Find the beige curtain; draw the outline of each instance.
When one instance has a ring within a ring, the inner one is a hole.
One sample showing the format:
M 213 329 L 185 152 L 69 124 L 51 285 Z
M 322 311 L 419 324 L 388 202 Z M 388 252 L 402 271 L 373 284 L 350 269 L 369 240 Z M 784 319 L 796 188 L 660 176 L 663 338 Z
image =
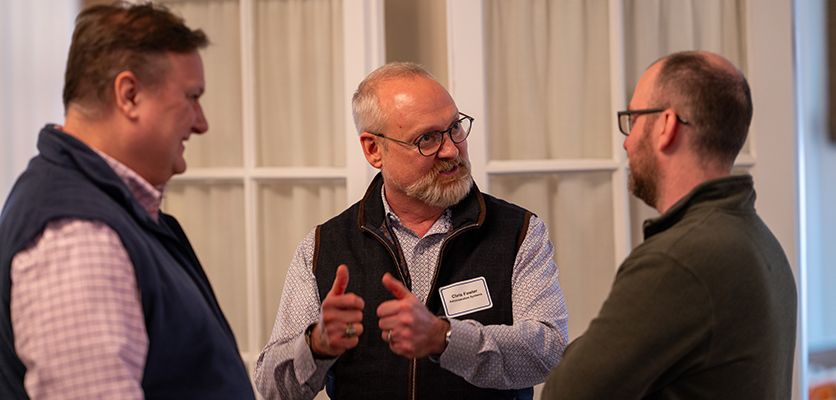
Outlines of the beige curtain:
M 486 0 L 485 4 L 486 60 L 489 154 L 491 160 L 502 160 L 612 158 L 612 143 L 610 101 L 609 17 L 607 0 L 538 0 L 518 1 Z M 572 321 L 569 327 L 570 338 L 574 338 L 584 331 L 608 292 L 614 269 L 614 228 L 611 173 L 607 172 L 560 173 L 496 175 L 490 178 L 490 191 L 495 195 L 530 209 L 547 223 L 555 249 L 555 260 L 560 270 L 560 280 Z
M 344 110 L 345 99 L 343 86 L 342 49 L 342 0 L 258 0 L 256 4 L 256 40 L 257 146 L 258 164 L 265 166 L 314 166 L 345 167 Z
M 692 50 L 703 50 L 710 51 L 723 55 L 745 72 L 746 68 L 745 39 L 745 0 L 624 0 L 625 28 L 625 63 L 628 101 L 638 80 L 649 65 L 665 55 L 679 51 Z
M 614 251 L 614 239 L 611 172 L 593 172 L 547 174 L 518 174 L 493 176 L 490 181 L 492 194 L 531 210 L 547 223 L 555 252 L 554 259 L 560 271 L 559 280 L 570 312 L 569 337 L 575 338 L 586 330 L 589 320 L 598 313 L 600 306 L 612 283 Z
M 188 172 L 200 172 L 205 179 L 174 180 L 167 191 L 163 209 L 179 219 L 194 246 L 248 362 L 252 362 L 268 339 L 273 325 L 286 272 L 298 243 L 317 224 L 325 221 L 346 207 L 344 180 L 280 179 L 252 169 L 264 167 L 345 167 L 344 110 L 342 47 L 342 9 L 340 0 L 258 0 L 253 2 L 252 26 L 242 27 L 253 32 L 252 62 L 243 62 L 246 54 L 241 44 L 241 3 L 236 0 L 180 0 L 166 3 L 170 8 L 183 16 L 190 28 L 203 28 L 212 44 L 202 52 L 208 90 L 201 101 L 210 126 L 206 135 L 194 135 L 187 143 Z M 245 237 L 248 223 L 254 224 L 258 251 L 255 271 L 248 270 Z M 244 119 L 247 114 L 243 102 L 245 94 L 251 92 L 255 131 L 251 140 L 245 140 Z M 242 65 L 252 65 L 253 87 L 246 87 Z M 252 314 L 248 300 L 255 289 L 258 314 Z M 254 200 L 247 200 L 247 184 L 255 185 Z M 249 274 L 255 274 L 258 288 L 247 287 Z M 245 143 L 254 143 L 254 147 L 245 152 Z M 261 326 L 254 336 L 250 330 L 253 326 Z M 245 209 L 251 204 L 255 205 L 252 213 Z M 245 153 L 251 154 L 253 159 L 245 159 Z M 214 178 L 215 170 L 223 176 Z M 246 222 L 254 214 L 256 220 Z
M 276 316 L 285 280 L 286 273 L 298 244 L 316 225 L 324 222 L 341 212 L 347 207 L 345 185 L 343 180 L 324 180 L 313 182 L 278 182 L 262 184 L 259 194 L 259 214 L 258 218 L 261 223 L 259 234 L 261 252 L 259 264 L 262 268 L 259 279 L 261 291 L 263 339 L 269 338 Z
M 210 128 L 203 136 L 193 135 L 187 143 L 186 156 L 189 168 L 210 167 L 243 167 L 243 129 L 240 25 L 239 2 L 235 0 L 194 0 L 168 3 L 169 7 L 184 18 L 188 26 L 193 29 L 199 28 L 206 32 L 210 40 L 210 45 L 201 51 L 206 82 L 206 92 L 200 100 Z
M 490 158 L 495 160 L 601 158 L 611 158 L 609 106 L 608 101 L 610 86 L 607 0 L 569 0 L 559 1 L 537 0 L 517 1 L 485 0 L 485 29 L 488 118 Z

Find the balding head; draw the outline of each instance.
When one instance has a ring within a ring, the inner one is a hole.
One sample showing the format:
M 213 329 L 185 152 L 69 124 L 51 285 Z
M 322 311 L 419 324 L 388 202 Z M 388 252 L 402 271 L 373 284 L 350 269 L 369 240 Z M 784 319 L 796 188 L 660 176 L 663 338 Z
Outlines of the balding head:
M 658 68 L 653 93 L 654 103 L 666 107 L 673 107 L 678 114 L 689 121 L 689 126 L 695 131 L 690 143 L 703 161 L 710 163 L 720 163 L 730 168 L 746 139 L 753 110 L 749 85 L 742 73 L 728 60 L 716 54 L 705 52 L 682 52 L 670 55 L 658 61 L 653 67 Z
M 418 64 L 409 62 L 392 62 L 380 67 L 367 76 L 359 85 L 352 98 L 352 112 L 358 134 L 365 132 L 384 132 L 387 128 L 389 115 L 384 115 L 378 95 L 378 90 L 383 83 L 397 79 L 416 79 L 423 78 L 438 82 L 428 71 Z

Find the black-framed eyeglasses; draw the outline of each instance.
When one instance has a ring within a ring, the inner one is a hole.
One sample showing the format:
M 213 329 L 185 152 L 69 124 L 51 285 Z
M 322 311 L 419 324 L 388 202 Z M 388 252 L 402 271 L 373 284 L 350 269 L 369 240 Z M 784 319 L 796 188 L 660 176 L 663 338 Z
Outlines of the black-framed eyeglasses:
M 422 134 L 412 143 L 391 138 L 379 133 L 375 133 L 369 132 L 370 134 L 406 145 L 417 147 L 420 153 L 424 156 L 429 157 L 435 155 L 439 150 L 443 142 L 445 134 L 448 134 L 453 143 L 457 144 L 462 142 L 469 136 L 474 118 L 463 113 L 459 112 L 462 118 L 453 123 L 449 128 L 443 131 L 434 131 Z
M 630 134 L 634 123 L 633 116 L 638 115 L 648 114 L 662 112 L 666 110 L 665 108 L 656 108 L 654 109 L 634 110 L 630 110 L 617 112 L 618 122 L 620 131 L 626 136 Z M 690 124 L 687 120 L 677 115 L 676 116 L 677 120 L 683 124 Z

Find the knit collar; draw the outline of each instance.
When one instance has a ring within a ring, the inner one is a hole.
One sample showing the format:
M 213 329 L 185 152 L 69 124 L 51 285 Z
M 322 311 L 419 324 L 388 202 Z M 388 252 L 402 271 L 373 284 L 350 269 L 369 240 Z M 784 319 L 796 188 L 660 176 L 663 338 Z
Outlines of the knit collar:
M 756 196 L 753 186 L 752 176 L 748 175 L 735 175 L 706 181 L 696 186 L 686 195 L 678 201 L 663 214 L 656 218 L 645 220 L 643 226 L 645 240 L 658 233 L 666 230 L 683 219 L 691 211 L 709 208 L 719 208 L 729 210 L 740 210 L 753 209 Z

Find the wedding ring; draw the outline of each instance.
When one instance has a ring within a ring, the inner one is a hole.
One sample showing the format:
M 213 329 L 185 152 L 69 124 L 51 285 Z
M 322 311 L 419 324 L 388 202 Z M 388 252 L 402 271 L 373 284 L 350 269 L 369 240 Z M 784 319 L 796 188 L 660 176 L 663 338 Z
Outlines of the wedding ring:
M 391 342 L 392 330 L 389 330 L 387 334 L 387 338 L 386 341 L 387 343 Z
M 355 337 L 357 333 L 355 328 L 352 323 L 348 323 L 345 330 L 345 337 L 350 338 Z

